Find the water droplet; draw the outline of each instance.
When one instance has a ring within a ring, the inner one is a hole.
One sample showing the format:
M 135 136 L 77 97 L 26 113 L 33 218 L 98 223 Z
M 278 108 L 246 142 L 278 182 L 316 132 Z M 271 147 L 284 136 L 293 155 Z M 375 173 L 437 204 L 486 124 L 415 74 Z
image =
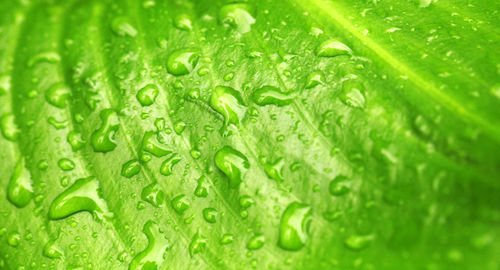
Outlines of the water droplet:
M 148 106 L 152 105 L 155 101 L 159 91 L 157 86 L 153 84 L 148 84 L 138 91 L 136 97 L 139 102 L 142 106 Z
M 15 167 L 14 171 L 10 179 L 7 189 L 7 199 L 18 208 L 24 207 L 28 205 L 33 195 L 32 183 L 31 176 L 29 172 L 25 167 L 25 162 L 22 157 L 17 163 Z
M 365 104 L 365 98 L 362 92 L 362 88 L 359 82 L 358 82 L 354 80 L 349 80 L 344 82 L 343 87 L 343 93 L 344 94 L 340 95 L 340 98 L 345 104 L 354 108 L 363 108 Z
M 190 207 L 188 199 L 184 194 L 182 194 L 177 196 L 172 199 L 171 204 L 174 210 L 180 215 L 181 215 Z
M 118 17 L 114 19 L 113 20 L 111 24 L 111 28 L 114 33 L 120 36 L 125 36 L 127 35 L 131 37 L 135 37 L 137 34 L 137 30 L 130 24 L 126 18 L 122 17 Z
M 129 270 L 155 270 L 160 268 L 165 259 L 165 253 L 170 245 L 168 239 L 165 238 L 159 226 L 153 221 L 149 220 L 145 224 L 142 231 L 146 236 L 148 240 L 148 244 L 146 248 L 135 256 L 130 263 Z
M 162 157 L 172 153 L 172 151 L 167 149 L 166 145 L 165 145 L 158 140 L 158 138 L 157 134 L 151 131 L 147 131 L 144 135 L 142 143 L 142 150 L 152 154 L 157 157 Z
M 163 203 L 165 195 L 163 191 L 162 191 L 157 183 L 158 182 L 154 182 L 149 185 L 143 188 L 142 192 L 141 193 L 141 198 L 145 201 L 151 204 L 156 207 L 158 207 Z
M 234 78 L 234 74 L 235 73 L 232 72 L 228 73 L 223 77 L 224 81 L 230 81 Z
M 207 239 L 202 236 L 199 232 L 196 232 L 189 246 L 189 252 L 191 256 L 193 256 L 198 253 L 202 252 L 205 248 L 207 244 Z
M 348 248 L 352 250 L 357 251 L 361 250 L 367 247 L 373 241 L 374 237 L 374 235 L 350 235 L 344 242 L 344 243 Z
M 325 84 L 325 77 L 323 73 L 319 71 L 312 71 L 308 76 L 306 80 L 306 84 L 304 88 L 309 89 L 321 84 Z
M 192 48 L 185 48 L 183 49 L 177 50 L 171 53 L 167 61 L 167 69 L 170 74 L 177 76 L 189 74 L 196 66 L 200 57 L 199 53 L 196 49 Z
M 224 86 L 216 86 L 214 91 L 211 96 L 210 101 L 210 106 L 224 117 L 224 121 L 226 126 L 230 124 L 238 125 L 241 120 L 244 116 L 246 111 L 246 107 L 243 104 L 242 98 L 239 92 L 232 88 Z
M 75 131 L 70 131 L 67 136 L 67 141 L 70 145 L 71 146 L 73 151 L 77 151 L 81 149 L 85 145 L 85 141 L 83 140 L 81 135 L 79 132 Z
M 68 123 L 68 121 L 66 119 L 58 120 L 53 117 L 49 117 L 47 120 L 48 123 L 55 128 L 59 130 L 59 129 L 63 129 L 67 127 Z
M 63 255 L 63 251 L 56 245 L 54 240 L 49 240 L 44 246 L 43 251 L 43 255 L 48 258 L 52 259 L 61 258 Z
M 175 122 L 174 126 L 174 130 L 176 133 L 176 134 L 180 135 L 184 130 L 186 126 L 186 123 L 182 121 L 178 121 L 176 122 Z
M 48 91 L 46 93 L 46 99 L 48 103 L 58 108 L 64 108 L 66 105 L 71 92 L 69 88 L 65 85 L 62 83 L 57 83 L 53 85 L 52 85 Z
M 161 165 L 160 169 L 160 173 L 163 175 L 168 176 L 172 174 L 173 172 L 173 168 L 177 163 L 181 161 L 181 158 L 176 153 L 172 153 Z
M 286 250 L 295 251 L 301 249 L 306 243 L 308 239 L 308 234 L 310 226 L 312 220 L 311 215 L 311 208 L 307 205 L 296 202 L 292 202 L 286 209 L 283 213 L 280 223 L 279 232 L 279 238 L 278 245 L 282 248 Z
M 73 161 L 69 159 L 65 158 L 63 158 L 58 161 L 58 166 L 64 171 L 70 171 L 74 169 L 75 167 L 75 165 Z
M 274 163 L 269 162 L 265 162 L 265 160 L 263 160 L 265 172 L 266 172 L 267 176 L 274 180 L 278 182 L 283 182 L 284 180 L 282 175 L 283 173 L 283 168 L 285 164 L 284 159 L 282 158 L 277 158 Z
M 214 223 L 216 222 L 217 214 L 217 210 L 214 208 L 207 208 L 203 209 L 202 213 L 205 220 L 210 223 Z
M 7 240 L 8 245 L 13 246 L 11 247 L 16 247 L 18 246 L 21 239 L 21 235 L 17 232 L 15 232 L 10 234 Z
M 323 42 L 316 49 L 316 54 L 321 57 L 333 57 L 343 55 L 349 55 L 353 52 L 352 51 L 348 46 L 343 43 L 336 40 L 331 39 Z
M 234 236 L 231 234 L 224 234 L 221 239 L 220 242 L 223 245 L 229 244 L 233 242 L 234 240 Z
M 128 253 L 125 251 L 123 251 L 119 253 L 117 257 L 117 260 L 123 263 L 124 262 L 125 262 L 128 256 Z
M 242 208 L 246 209 L 248 208 L 255 203 L 254 199 L 251 197 L 247 195 L 242 195 L 239 200 L 239 203 Z
M 195 149 L 191 149 L 190 152 L 190 154 L 193 159 L 197 159 L 201 157 L 201 152 L 199 150 Z
M 87 211 L 91 213 L 94 218 L 102 219 L 102 217 L 111 217 L 112 215 L 108 210 L 106 203 L 99 195 L 99 188 L 97 179 L 94 177 L 77 179 L 73 184 L 54 199 L 49 210 L 49 218 L 53 220 L 65 218 L 76 213 L 83 211 Z
M 116 112 L 111 109 L 105 109 L 100 112 L 100 117 L 102 121 L 101 127 L 94 132 L 91 137 L 91 141 L 93 148 L 95 152 L 101 152 L 105 153 L 113 150 L 117 147 L 115 140 L 115 134 L 118 129 L 119 125 L 119 121 Z
M 251 238 L 247 244 L 247 249 L 252 250 L 256 250 L 261 248 L 265 243 L 265 239 L 264 235 L 260 234 L 256 234 Z
M 215 163 L 218 168 L 230 179 L 229 183 L 230 187 L 237 187 L 241 183 L 246 172 L 250 167 L 248 159 L 240 152 L 228 146 L 226 146 L 221 149 L 215 154 Z
M 232 3 L 224 6 L 220 9 L 219 16 L 219 21 L 224 24 L 235 28 L 238 32 L 242 33 L 246 33 L 250 31 L 252 25 L 256 22 L 253 8 L 250 4 L 244 3 Z
M 270 105 L 283 106 L 288 105 L 293 102 L 293 96 L 283 93 L 280 88 L 272 86 L 264 86 L 253 93 L 252 98 L 253 102 L 261 106 Z
M 140 164 L 138 160 L 134 159 L 132 160 L 130 160 L 123 164 L 121 172 L 121 175 L 127 178 L 130 178 L 136 175 L 140 172 Z
M 189 31 L 193 28 L 193 24 L 191 19 L 189 15 L 182 13 L 180 14 L 179 14 L 175 17 L 173 22 L 175 27 L 181 30 Z
M 200 197 L 207 197 L 208 193 L 209 183 L 205 176 L 202 176 L 197 179 L 197 186 L 194 192 L 195 196 Z
M 8 140 L 13 141 L 17 140 L 18 137 L 20 133 L 20 131 L 15 122 L 15 119 L 13 114 L 9 113 L 4 115 L 0 118 L 0 128 L 3 136 Z
M 329 185 L 329 191 L 331 195 L 336 196 L 341 196 L 347 194 L 350 190 L 350 184 L 351 184 L 349 180 L 346 176 L 340 175 L 339 176 L 332 180 Z

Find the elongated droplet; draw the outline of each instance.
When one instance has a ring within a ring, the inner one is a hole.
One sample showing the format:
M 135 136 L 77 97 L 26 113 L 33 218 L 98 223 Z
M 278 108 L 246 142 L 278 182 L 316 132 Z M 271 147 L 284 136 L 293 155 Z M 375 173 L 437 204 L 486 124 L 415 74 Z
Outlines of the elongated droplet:
M 141 198 L 145 201 L 151 204 L 156 207 L 159 207 L 162 203 L 163 205 L 165 195 L 163 191 L 162 191 L 157 183 L 158 182 L 154 182 L 149 185 L 143 188 L 142 192 L 141 193 Z
M 178 50 L 172 52 L 168 58 L 167 63 L 167 69 L 170 74 L 178 76 L 183 75 L 189 74 L 196 66 L 200 57 L 199 53 L 196 49 L 192 48 L 187 48 Z
M 256 250 L 261 248 L 265 243 L 265 236 L 261 234 L 256 234 L 251 238 L 247 244 L 247 249 L 252 250 Z
M 148 84 L 139 90 L 136 96 L 137 99 L 142 106 L 148 106 L 152 105 L 155 101 L 157 96 L 158 96 L 159 91 L 157 86 L 153 84 Z
M 61 60 L 61 56 L 56 52 L 42 52 L 44 53 L 40 53 L 30 58 L 28 62 L 28 67 L 32 67 L 38 63 L 43 62 L 52 63 L 56 63 L 60 61 Z
M 94 218 L 101 219 L 104 217 L 111 217 L 112 215 L 108 210 L 106 203 L 99 195 L 99 185 L 97 179 L 92 176 L 87 178 L 83 178 L 76 180 L 74 184 L 69 187 L 55 198 L 52 203 L 49 210 L 49 218 L 53 220 L 65 218 L 82 211 L 86 211 L 92 214 Z
M 23 157 L 17 163 L 14 170 L 13 174 L 10 179 L 7 189 L 7 199 L 13 204 L 17 207 L 20 208 L 27 206 L 31 200 L 33 193 L 31 176 L 29 172 L 25 167 L 25 162 Z
M 311 215 L 311 208 L 304 204 L 296 202 L 292 202 L 286 209 L 283 214 L 281 218 L 279 230 L 279 238 L 278 245 L 282 248 L 286 250 L 295 251 L 301 249 L 306 243 L 308 239 L 308 234 L 310 226 L 312 220 Z
M 67 86 L 62 83 L 57 83 L 53 85 L 52 85 L 46 93 L 46 98 L 48 103 L 58 108 L 64 108 L 67 104 L 68 99 L 70 95 L 70 91 Z
M 246 172 L 250 167 L 248 159 L 240 152 L 228 146 L 226 146 L 221 149 L 215 154 L 215 163 L 218 168 L 229 178 L 230 187 L 238 187 L 243 180 L 243 178 Z
M 108 152 L 113 150 L 117 147 L 115 140 L 115 134 L 118 129 L 119 125 L 119 121 L 116 112 L 111 109 L 105 109 L 100 112 L 100 117 L 102 121 L 101 127 L 94 132 L 91 137 L 91 141 L 93 148 L 95 152 Z
M 182 14 L 178 14 L 174 19 L 174 26 L 179 29 L 182 30 L 188 31 L 192 29 L 193 28 L 193 24 L 191 19 L 190 16 L 184 13 L 180 13 Z
M 55 245 L 55 241 L 51 240 L 44 245 L 43 251 L 43 255 L 48 258 L 52 259 L 61 258 L 64 254 L 62 250 L 57 246 Z
M 348 46 L 341 42 L 331 39 L 333 40 L 329 40 L 325 41 L 319 45 L 316 49 L 316 54 L 321 57 L 333 57 L 343 55 L 349 55 L 353 52 L 352 51 Z
M 231 3 L 233 4 L 228 4 L 224 6 L 220 9 L 219 16 L 219 21 L 223 24 L 233 27 L 240 33 L 246 33 L 250 31 L 252 26 L 256 21 L 254 14 L 254 10 L 250 4 L 244 3 Z
M 134 159 L 132 160 L 130 160 L 123 164 L 121 172 L 121 175 L 125 177 L 130 178 L 136 175 L 140 172 L 140 164 L 138 160 Z
M 172 153 L 162 164 L 160 168 L 160 173 L 163 175 L 167 176 L 172 174 L 173 172 L 173 168 L 177 163 L 181 161 L 181 158 L 176 153 Z
M 200 197 L 207 197 L 208 194 L 209 182 L 206 178 L 205 176 L 200 176 L 202 177 L 198 178 L 197 183 L 198 183 L 196 188 L 194 192 L 195 196 Z
M 145 224 L 142 231 L 146 236 L 148 240 L 148 244 L 146 248 L 135 256 L 132 260 L 129 265 L 129 270 L 156 270 L 160 268 L 165 259 L 165 253 L 170 245 L 168 239 L 166 239 L 158 225 L 154 221 L 148 220 Z
M 221 114 L 224 118 L 225 125 L 227 126 L 230 124 L 238 125 L 243 118 L 246 112 L 246 106 L 244 106 L 242 98 L 239 92 L 234 89 L 230 87 L 222 86 L 217 86 L 211 96 L 209 104 L 216 111 Z
M 344 243 L 348 248 L 352 250 L 357 251 L 364 249 L 370 245 L 370 243 L 375 239 L 374 235 L 350 235 L 344 242 Z
M 282 93 L 281 89 L 273 86 L 264 86 L 253 93 L 252 98 L 253 102 L 261 106 L 270 105 L 283 106 L 288 105 L 293 102 L 293 96 L 288 94 Z
M 142 150 L 147 152 L 157 157 L 162 157 L 172 153 L 172 151 L 168 149 L 166 145 L 165 145 L 159 141 L 156 133 L 152 131 L 147 131 L 144 135 L 142 143 Z
M 8 140 L 13 141 L 17 140 L 18 137 L 20 133 L 20 131 L 17 125 L 16 126 L 14 115 L 11 113 L 7 113 L 0 118 L 0 129 L 2 133 L 3 136 Z
M 73 151 L 77 151 L 84 147 L 85 146 L 85 142 L 82 138 L 81 134 L 79 132 L 75 131 L 70 131 L 67 136 L 67 141 L 70 145 L 71 146 Z

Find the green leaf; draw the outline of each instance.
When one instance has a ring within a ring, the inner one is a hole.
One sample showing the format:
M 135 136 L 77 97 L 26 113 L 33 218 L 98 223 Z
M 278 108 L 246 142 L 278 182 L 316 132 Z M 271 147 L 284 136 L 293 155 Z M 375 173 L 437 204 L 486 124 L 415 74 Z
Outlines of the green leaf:
M 500 77 L 498 45 L 500 41 L 500 2 L 475 0 L 403 1 L 330 0 L 182 1 L 136 0 L 5 0 L 0 2 L 0 247 L 0 269 L 480 269 L 499 269 L 500 243 Z

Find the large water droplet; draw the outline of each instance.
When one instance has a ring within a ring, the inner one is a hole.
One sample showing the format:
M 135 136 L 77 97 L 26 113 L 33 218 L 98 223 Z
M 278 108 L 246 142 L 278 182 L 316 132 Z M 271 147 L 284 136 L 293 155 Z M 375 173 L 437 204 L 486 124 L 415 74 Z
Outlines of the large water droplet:
M 111 217 L 112 215 L 108 210 L 106 203 L 99 195 L 99 185 L 97 179 L 91 176 L 92 177 L 83 178 L 76 180 L 73 184 L 54 199 L 49 210 L 49 218 L 53 220 L 65 218 L 76 213 L 83 211 L 89 211 L 95 218 L 102 219 L 102 217 Z
M 116 112 L 111 109 L 105 109 L 100 112 L 100 117 L 102 121 L 101 127 L 94 132 L 91 137 L 91 141 L 94 151 L 99 152 L 103 152 L 103 153 L 111 151 L 115 149 L 117 145 L 116 145 L 114 137 L 117 130 L 119 126 L 119 121 Z
M 232 3 L 224 6 L 220 9 L 219 16 L 219 21 L 224 24 L 228 25 L 235 28 L 238 32 L 242 33 L 246 33 L 250 31 L 252 25 L 256 22 L 253 9 L 251 5 L 246 3 Z
M 296 202 L 292 202 L 286 209 L 283 214 L 281 218 L 279 230 L 279 238 L 278 245 L 282 248 L 286 250 L 295 251 L 301 249 L 306 243 L 308 239 L 308 235 L 310 224 L 312 220 L 311 215 L 311 208 L 304 204 Z
M 198 50 L 191 48 L 185 48 L 183 49 L 177 50 L 171 53 L 167 61 L 167 69 L 170 74 L 178 76 L 183 75 L 189 74 L 196 66 L 200 57 Z
M 238 125 L 244 116 L 246 111 L 246 106 L 244 106 L 242 98 L 239 92 L 232 88 L 224 86 L 216 86 L 215 89 L 210 98 L 210 105 L 214 110 L 223 115 L 226 127 L 230 124 Z
M 144 135 L 142 143 L 142 150 L 147 152 L 157 157 L 163 157 L 173 152 L 167 148 L 167 146 L 160 142 L 156 133 L 152 131 L 147 131 Z
M 139 102 L 142 106 L 148 106 L 152 105 L 155 101 L 159 91 L 157 86 L 153 84 L 148 84 L 138 91 L 136 97 Z
M 2 133 L 3 136 L 8 140 L 13 141 L 17 140 L 18 137 L 20 133 L 20 131 L 18 127 L 15 122 L 15 118 L 13 114 L 9 113 L 7 113 L 0 118 L 0 129 Z
M 54 106 L 58 108 L 63 108 L 66 106 L 68 99 L 70 95 L 70 91 L 68 87 L 62 83 L 57 83 L 53 85 L 52 85 L 48 91 L 46 92 L 46 96 L 47 102 Z
M 31 176 L 29 172 L 25 167 L 25 162 L 23 157 L 17 163 L 14 170 L 13 174 L 10 179 L 7 189 L 7 199 L 18 208 L 24 207 L 28 205 L 33 195 L 32 183 Z
M 293 102 L 293 95 L 283 93 L 280 88 L 272 86 L 264 86 L 253 93 L 252 98 L 253 102 L 260 106 L 269 105 L 283 106 L 288 105 Z
M 141 197 L 144 201 L 148 202 L 153 205 L 153 206 L 158 207 L 163 203 L 165 195 L 163 191 L 162 191 L 157 183 L 158 182 L 154 182 L 149 185 L 143 188 L 143 189 L 141 193 Z
M 163 233 L 157 224 L 150 220 L 145 224 L 143 228 L 143 232 L 146 236 L 148 240 L 148 246 L 142 251 L 136 255 L 130 263 L 129 270 L 154 270 L 159 269 L 161 265 L 165 259 L 165 253 L 169 246 L 169 241 L 164 237 Z
M 215 154 L 215 163 L 218 168 L 229 178 L 229 185 L 232 187 L 237 187 L 241 183 L 246 172 L 250 167 L 248 159 L 240 152 L 228 146 L 226 146 L 221 149 Z
M 160 173 L 163 175 L 167 176 L 172 174 L 173 172 L 173 168 L 177 163 L 181 161 L 181 158 L 176 153 L 172 153 L 161 165 L 160 169 Z
M 348 46 L 343 43 L 336 40 L 331 39 L 323 42 L 316 49 L 316 54 L 321 57 L 333 57 L 343 55 L 349 55 L 353 52 L 352 51 Z
M 75 131 L 70 131 L 67 136 L 67 141 L 70 145 L 73 151 L 77 151 L 81 149 L 85 145 L 85 141 L 83 140 L 81 135 L 79 132 Z

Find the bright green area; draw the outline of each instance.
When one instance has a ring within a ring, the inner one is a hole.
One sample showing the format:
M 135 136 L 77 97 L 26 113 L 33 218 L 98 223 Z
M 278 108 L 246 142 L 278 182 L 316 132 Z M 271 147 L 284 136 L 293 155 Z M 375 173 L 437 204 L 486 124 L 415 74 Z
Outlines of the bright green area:
M 333 0 L 179 1 L 141 0 L 1 0 L 0 5 L 0 201 L 0 269 L 465 269 L 500 269 L 500 29 L 500 1 L 466 0 Z

